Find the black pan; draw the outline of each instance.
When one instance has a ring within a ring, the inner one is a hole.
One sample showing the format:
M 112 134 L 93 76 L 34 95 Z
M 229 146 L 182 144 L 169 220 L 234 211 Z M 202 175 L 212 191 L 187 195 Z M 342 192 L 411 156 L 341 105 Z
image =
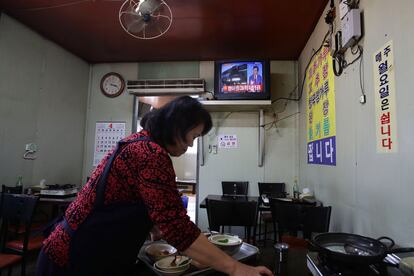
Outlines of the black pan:
M 344 233 L 323 233 L 315 236 L 312 240 L 312 244 L 318 252 L 331 261 L 354 265 L 379 263 L 390 253 L 414 252 L 414 248 L 402 248 L 392 249 L 394 242 L 391 238 L 385 237 L 374 239 L 354 234 Z M 388 241 L 387 245 L 382 242 L 384 240 Z

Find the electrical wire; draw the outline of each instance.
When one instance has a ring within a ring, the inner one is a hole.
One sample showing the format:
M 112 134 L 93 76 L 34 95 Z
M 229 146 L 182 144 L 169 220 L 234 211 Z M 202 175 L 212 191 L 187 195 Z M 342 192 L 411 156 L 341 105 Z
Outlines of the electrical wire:
M 303 94 L 304 85 L 306 78 L 308 68 L 314 56 L 319 53 L 324 46 L 326 47 L 325 43 L 327 38 L 330 33 L 330 31 L 328 31 L 325 35 L 319 48 L 313 53 L 308 62 L 305 68 L 304 75 L 300 92 L 298 98 L 281 97 L 276 99 L 271 102 L 272 104 L 276 102 L 281 100 L 296 101 L 300 101 Z
M 289 115 L 273 121 L 259 126 L 261 127 L 265 127 L 269 125 L 272 125 L 276 123 L 291 117 L 295 115 L 300 113 L 301 112 L 296 112 L 294 113 Z M 268 130 L 272 127 L 269 128 L 265 130 Z
M 228 114 L 226 114 L 226 116 L 219 121 L 217 122 L 217 126 L 216 126 L 214 131 L 209 133 L 208 135 L 210 139 L 213 135 L 216 136 L 217 136 L 218 129 L 219 129 L 224 121 L 232 114 L 234 113 L 232 112 L 228 112 Z
M 343 69 L 344 67 L 344 69 L 353 64 L 359 59 L 361 58 L 363 53 L 363 49 L 362 46 L 358 45 L 357 44 L 358 48 L 358 51 L 354 54 L 352 51 L 352 48 L 351 50 L 352 54 L 356 55 L 356 53 L 360 52 L 359 53 L 358 57 L 357 57 L 353 60 L 351 61 L 353 62 L 347 63 L 346 60 Z
M 360 63 L 359 69 L 360 85 L 362 95 L 365 96 L 364 85 L 364 81 L 363 81 L 364 79 L 363 74 L 364 70 L 363 65 L 363 52 L 361 52 Z

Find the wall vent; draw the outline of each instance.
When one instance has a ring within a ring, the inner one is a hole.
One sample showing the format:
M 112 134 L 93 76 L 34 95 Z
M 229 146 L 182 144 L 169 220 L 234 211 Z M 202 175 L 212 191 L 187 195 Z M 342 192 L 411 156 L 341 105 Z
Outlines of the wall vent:
M 174 95 L 181 95 L 200 94 L 205 93 L 205 83 L 204 79 L 154 79 L 150 80 L 127 80 L 127 91 L 131 94 L 138 96 L 151 96 Z

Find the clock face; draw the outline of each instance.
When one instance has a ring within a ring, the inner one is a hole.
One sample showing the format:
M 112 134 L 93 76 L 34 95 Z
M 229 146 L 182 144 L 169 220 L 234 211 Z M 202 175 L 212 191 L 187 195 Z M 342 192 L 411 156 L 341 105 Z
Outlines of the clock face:
M 115 97 L 120 95 L 123 91 L 125 86 L 125 82 L 121 75 L 120 74 L 111 72 L 112 73 L 109 73 L 104 76 L 103 77 L 101 81 L 101 90 L 103 94 L 109 97 Z

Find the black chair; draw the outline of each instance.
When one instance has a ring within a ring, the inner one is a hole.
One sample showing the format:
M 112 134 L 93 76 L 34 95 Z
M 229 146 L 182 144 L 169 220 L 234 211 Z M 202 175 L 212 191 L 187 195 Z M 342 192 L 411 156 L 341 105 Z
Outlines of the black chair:
M 322 207 L 321 205 L 316 207 L 307 207 L 305 210 L 305 214 L 303 222 L 303 236 L 307 239 L 311 239 L 313 233 L 321 233 L 328 232 L 329 230 L 332 207 L 330 206 Z
M 254 245 L 255 241 L 257 216 L 258 201 L 254 201 L 226 200 L 217 200 L 207 199 L 206 202 L 207 213 L 209 225 L 210 230 L 218 231 L 225 226 L 244 226 L 247 233 L 245 237 L 246 240 L 251 241 Z M 251 229 L 253 226 L 253 235 L 251 235 Z
M 258 187 L 260 196 L 264 195 L 268 197 L 268 198 L 272 197 L 277 198 L 282 198 L 286 197 L 285 187 L 285 183 L 280 183 L 262 182 L 258 182 Z
M 303 230 L 303 224 L 305 216 L 305 209 L 308 207 L 315 206 L 316 203 L 297 202 L 281 200 L 276 198 L 270 198 L 270 208 L 273 219 L 273 224 L 274 230 L 277 226 L 277 236 L 275 231 L 274 236 L 275 241 L 282 241 L 282 236 L 285 232 L 289 232 L 292 236 L 297 236 L 297 232 Z
M 227 195 L 232 196 L 236 196 L 243 195 L 247 196 L 248 192 L 248 181 L 222 181 L 222 194 L 226 196 Z
M 34 217 L 30 229 L 32 232 L 29 239 L 27 251 L 32 251 L 39 250 L 42 246 L 44 238 L 40 233 L 43 228 L 47 225 L 48 221 L 48 216 L 45 212 L 37 213 L 41 219 L 36 222 Z M 22 194 L 23 190 L 23 186 L 10 186 L 2 185 L 2 194 L 6 193 L 9 194 Z M 23 250 L 23 245 L 22 241 L 14 241 L 11 245 L 19 250 Z M 21 224 L 16 232 L 22 236 L 26 230 L 24 224 Z M 33 232 L 37 233 L 37 235 L 33 235 Z M 33 216 L 36 217 L 36 214 Z
M 269 205 L 269 198 L 271 197 L 278 198 L 282 198 L 286 197 L 285 187 L 285 183 L 265 182 L 258 182 L 258 186 L 260 198 L 259 213 L 258 219 L 259 219 L 258 239 L 261 240 L 261 226 L 263 221 L 264 227 L 264 242 L 266 245 L 267 235 L 267 225 L 273 223 L 271 212 L 265 208 L 262 208 Z
M 2 254 L 11 255 L 16 255 L 21 258 L 21 276 L 25 275 L 26 261 L 28 250 L 30 231 L 34 212 L 38 202 L 39 198 L 35 196 L 3 193 L 1 195 L 2 207 L 0 213 L 2 218 L 0 232 L 1 245 L 0 248 Z M 22 235 L 20 231 L 21 226 L 23 226 L 25 230 Z M 12 245 L 19 245 L 15 247 Z
M 275 234 L 275 240 L 288 243 L 292 242 L 295 243 L 302 244 L 303 246 L 307 245 L 307 241 L 305 239 L 310 239 L 313 233 L 329 232 L 329 227 L 331 211 L 331 207 L 314 206 L 317 203 L 309 203 L 301 202 L 303 203 L 282 201 L 271 197 L 270 202 L 271 213 L 274 218 L 274 226 L 275 228 L 277 223 L 278 235 Z M 298 231 L 303 231 L 303 239 L 297 239 L 293 237 L 297 237 Z M 283 235 L 287 232 L 289 236 Z

